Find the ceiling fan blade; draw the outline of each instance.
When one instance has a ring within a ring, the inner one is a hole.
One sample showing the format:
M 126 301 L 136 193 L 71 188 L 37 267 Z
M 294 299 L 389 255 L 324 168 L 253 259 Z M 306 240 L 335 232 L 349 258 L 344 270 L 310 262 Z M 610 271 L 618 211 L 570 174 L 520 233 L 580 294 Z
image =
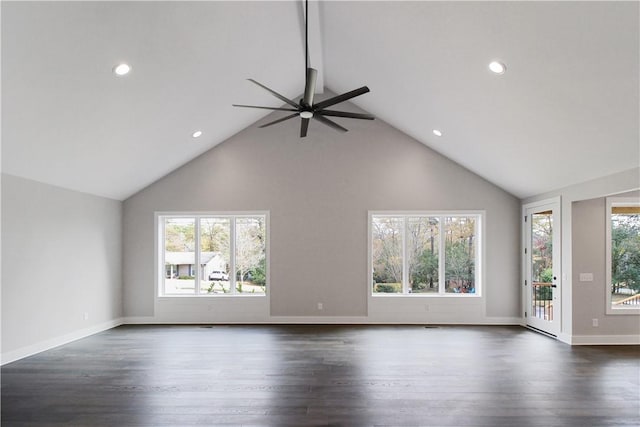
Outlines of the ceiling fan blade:
M 308 128 L 310 119 L 308 119 L 302 118 L 301 121 L 300 138 L 308 136 L 307 135 Z
M 362 87 L 345 93 L 326 100 L 320 102 L 314 105 L 314 110 L 320 110 L 327 107 L 343 102 L 355 97 L 369 92 L 371 90 L 366 86 Z
M 260 106 L 246 105 L 232 104 L 232 106 L 237 107 L 251 108 L 262 109 L 272 110 L 283 111 L 299 111 L 296 109 L 290 108 L 270 107 Z
M 282 122 L 297 116 L 299 116 L 299 114 L 298 113 L 294 113 L 283 118 L 267 123 L 263 125 L 259 126 L 259 128 L 263 128 Z
M 317 70 L 311 68 L 307 68 L 305 88 L 303 100 L 303 104 L 306 106 L 313 106 L 313 101 L 317 76 Z
M 247 79 L 250 81 L 266 90 L 284 102 L 296 108 L 297 109 L 301 107 L 298 104 L 291 100 L 287 98 L 267 87 L 258 82 L 253 79 Z
M 343 127 L 321 115 L 318 115 L 314 114 L 313 118 L 326 125 L 338 131 L 345 132 L 349 131 L 347 129 Z
M 372 115 L 368 114 L 355 113 L 330 110 L 319 110 L 313 114 L 320 114 L 326 116 L 342 117 L 347 118 L 356 119 L 373 120 L 376 118 Z

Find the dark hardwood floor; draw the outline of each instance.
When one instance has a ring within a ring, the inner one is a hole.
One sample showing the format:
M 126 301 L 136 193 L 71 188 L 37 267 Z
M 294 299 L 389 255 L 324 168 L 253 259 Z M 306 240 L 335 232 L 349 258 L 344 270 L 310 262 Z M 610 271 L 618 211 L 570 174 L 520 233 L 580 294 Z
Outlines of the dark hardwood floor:
M 573 347 L 518 327 L 310 326 L 122 326 L 7 365 L 2 368 L 2 426 L 179 426 L 202 425 L 256 426 L 525 426 L 640 426 L 640 346 Z

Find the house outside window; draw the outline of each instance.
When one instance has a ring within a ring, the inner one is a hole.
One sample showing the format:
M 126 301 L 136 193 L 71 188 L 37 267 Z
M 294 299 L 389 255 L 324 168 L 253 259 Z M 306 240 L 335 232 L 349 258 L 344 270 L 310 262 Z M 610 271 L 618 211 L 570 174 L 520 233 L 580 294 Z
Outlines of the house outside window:
M 395 296 L 400 295 L 423 296 L 481 296 L 481 244 L 483 212 L 464 212 L 400 212 L 373 212 L 369 214 L 370 240 L 370 271 L 371 295 L 376 296 Z
M 158 287 L 160 296 L 243 296 L 247 295 L 266 296 L 268 262 L 267 253 L 268 214 L 263 212 L 236 214 L 158 214 L 158 258 L 159 282 Z

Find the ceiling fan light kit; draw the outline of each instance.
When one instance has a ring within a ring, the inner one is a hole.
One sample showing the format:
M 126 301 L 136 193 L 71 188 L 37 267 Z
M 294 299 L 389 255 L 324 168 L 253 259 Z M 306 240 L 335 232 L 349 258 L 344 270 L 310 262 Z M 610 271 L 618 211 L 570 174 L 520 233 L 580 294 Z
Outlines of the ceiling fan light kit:
M 306 137 L 310 120 L 313 119 L 340 132 L 347 132 L 348 130 L 325 116 L 367 120 L 375 120 L 374 115 L 331 110 L 326 109 L 332 106 L 369 92 L 369 88 L 365 86 L 314 104 L 314 98 L 317 75 L 317 71 L 309 66 L 308 61 L 308 0 L 305 0 L 305 85 L 303 97 L 298 104 L 253 79 L 248 80 L 266 90 L 291 107 L 271 107 L 248 105 L 233 104 L 234 107 L 238 107 L 264 109 L 276 111 L 287 111 L 293 113 L 287 116 L 259 126 L 261 128 L 268 127 L 295 117 L 301 117 L 300 138 Z

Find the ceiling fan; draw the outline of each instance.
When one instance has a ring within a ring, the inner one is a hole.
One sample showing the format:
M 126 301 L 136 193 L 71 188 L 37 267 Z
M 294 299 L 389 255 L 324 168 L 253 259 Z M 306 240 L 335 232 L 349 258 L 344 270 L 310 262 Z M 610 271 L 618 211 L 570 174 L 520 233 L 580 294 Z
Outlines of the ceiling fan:
M 248 80 L 266 90 L 276 97 L 290 106 L 289 108 L 283 107 L 271 107 L 233 104 L 234 107 L 239 107 L 263 109 L 278 111 L 288 111 L 293 113 L 277 120 L 258 126 L 262 128 L 286 121 L 297 116 L 301 118 L 300 138 L 306 137 L 310 119 L 314 119 L 321 123 L 341 132 L 349 131 L 342 126 L 327 118 L 327 116 L 369 120 L 374 120 L 375 116 L 367 114 L 331 110 L 327 108 L 366 93 L 370 91 L 367 85 L 322 101 L 314 104 L 314 99 L 317 70 L 309 67 L 308 40 L 308 0 L 305 1 L 305 85 L 303 98 L 297 103 L 287 98 L 253 79 Z

